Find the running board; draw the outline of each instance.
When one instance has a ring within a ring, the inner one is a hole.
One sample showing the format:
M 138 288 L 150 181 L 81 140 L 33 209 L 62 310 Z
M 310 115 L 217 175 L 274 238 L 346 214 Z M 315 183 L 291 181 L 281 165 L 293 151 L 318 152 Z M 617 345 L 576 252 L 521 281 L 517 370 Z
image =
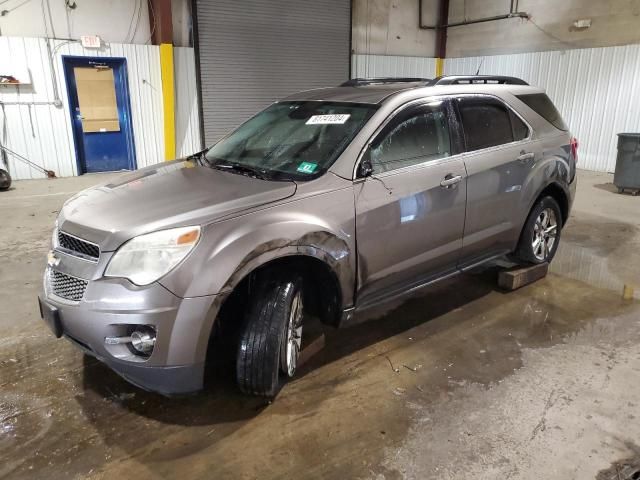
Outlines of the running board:
M 486 263 L 493 261 L 502 257 L 509 252 L 502 252 L 500 253 L 461 267 L 457 270 L 451 272 L 442 276 L 434 278 L 399 291 L 370 300 L 361 304 L 356 303 L 355 307 L 351 307 L 343 310 L 339 323 L 338 328 L 342 328 L 354 325 L 359 323 L 356 318 L 357 314 L 362 312 L 402 298 L 411 295 L 437 283 L 454 277 Z

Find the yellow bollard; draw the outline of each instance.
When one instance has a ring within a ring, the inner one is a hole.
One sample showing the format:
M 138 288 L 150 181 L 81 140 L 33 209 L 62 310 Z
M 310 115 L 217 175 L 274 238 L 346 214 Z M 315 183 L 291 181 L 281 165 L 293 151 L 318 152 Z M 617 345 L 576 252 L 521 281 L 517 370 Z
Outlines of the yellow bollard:
M 174 159 L 176 155 L 175 138 L 175 104 L 174 81 L 174 67 L 173 44 L 162 43 L 160 47 L 161 79 L 162 83 L 164 122 L 165 160 L 170 161 Z
M 629 285 L 625 284 L 623 288 L 623 299 L 626 300 L 632 300 L 634 297 L 634 289 L 632 285 Z

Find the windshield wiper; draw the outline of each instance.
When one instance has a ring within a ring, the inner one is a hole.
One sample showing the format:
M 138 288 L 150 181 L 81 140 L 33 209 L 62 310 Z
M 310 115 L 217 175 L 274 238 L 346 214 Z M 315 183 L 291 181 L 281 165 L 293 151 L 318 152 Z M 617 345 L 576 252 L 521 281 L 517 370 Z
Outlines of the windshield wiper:
M 209 150 L 209 148 L 207 148 L 203 150 L 195 153 L 187 157 L 186 159 L 189 160 L 195 161 L 202 165 L 212 166 L 211 165 L 213 164 L 207 159 L 206 154 Z
M 264 180 L 268 180 L 270 179 L 266 171 L 244 165 L 242 164 L 225 161 L 220 162 L 212 163 L 207 159 L 207 160 L 212 167 L 215 168 L 228 171 L 233 171 L 243 175 L 252 176 Z

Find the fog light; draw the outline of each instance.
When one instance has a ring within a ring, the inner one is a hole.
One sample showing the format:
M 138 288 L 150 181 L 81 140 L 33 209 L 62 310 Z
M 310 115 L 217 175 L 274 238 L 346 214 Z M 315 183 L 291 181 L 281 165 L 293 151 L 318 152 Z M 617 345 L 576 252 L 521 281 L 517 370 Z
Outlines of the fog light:
M 156 335 L 154 331 L 145 330 L 145 331 L 136 330 L 131 333 L 130 338 L 131 344 L 134 349 L 139 352 L 146 355 L 150 354 L 153 350 L 155 343 L 156 339 Z

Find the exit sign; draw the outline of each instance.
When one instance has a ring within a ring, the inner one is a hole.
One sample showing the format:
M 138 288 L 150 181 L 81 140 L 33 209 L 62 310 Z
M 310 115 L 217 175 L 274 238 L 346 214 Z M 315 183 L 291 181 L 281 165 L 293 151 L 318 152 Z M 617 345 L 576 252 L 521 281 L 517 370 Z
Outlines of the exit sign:
M 101 40 L 99 36 L 81 36 L 81 45 L 85 48 L 100 48 L 101 46 Z

